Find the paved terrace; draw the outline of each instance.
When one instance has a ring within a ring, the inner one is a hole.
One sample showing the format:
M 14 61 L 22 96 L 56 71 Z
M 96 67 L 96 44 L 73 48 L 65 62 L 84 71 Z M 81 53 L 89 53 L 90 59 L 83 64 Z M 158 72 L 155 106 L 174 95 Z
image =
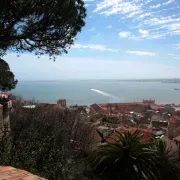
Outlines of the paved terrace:
M 0 180 L 46 180 L 46 179 L 39 177 L 23 170 L 18 169 L 8 166 L 0 166 Z

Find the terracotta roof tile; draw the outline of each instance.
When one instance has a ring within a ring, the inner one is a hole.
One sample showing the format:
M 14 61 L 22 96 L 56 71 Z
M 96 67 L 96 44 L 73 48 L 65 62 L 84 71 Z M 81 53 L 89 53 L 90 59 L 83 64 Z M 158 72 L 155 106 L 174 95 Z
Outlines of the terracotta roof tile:
M 102 139 L 95 128 L 91 131 L 93 132 L 90 134 L 91 138 L 95 141 L 93 142 L 101 142 L 102 140 Z
M 174 140 L 180 142 L 180 135 L 176 137 L 175 136 Z
M 163 106 L 155 104 L 151 104 L 150 107 L 154 110 L 159 110 L 165 108 Z
M 140 141 L 141 143 L 145 143 L 145 144 L 150 142 L 153 134 L 153 131 L 151 130 L 139 128 L 129 127 L 130 128 L 125 129 L 127 128 L 118 128 L 115 130 L 121 133 L 124 133 L 130 131 L 128 132 L 135 133 L 133 132 L 138 131 L 140 136 L 141 133 L 142 134 L 144 135 L 142 139 Z M 116 131 L 113 135 L 112 133 L 112 137 L 116 137 Z
M 0 166 L 0 180 L 45 180 L 45 179 L 32 174 L 23 170 L 18 169 L 8 166 Z
M 175 118 L 174 116 L 171 120 L 171 124 L 175 126 L 176 128 L 180 128 L 180 118 L 175 116 Z
M 95 109 L 93 110 L 97 112 L 95 113 L 99 113 L 103 111 L 104 111 L 102 107 L 100 105 L 96 104 L 93 104 L 89 106 L 93 109 Z

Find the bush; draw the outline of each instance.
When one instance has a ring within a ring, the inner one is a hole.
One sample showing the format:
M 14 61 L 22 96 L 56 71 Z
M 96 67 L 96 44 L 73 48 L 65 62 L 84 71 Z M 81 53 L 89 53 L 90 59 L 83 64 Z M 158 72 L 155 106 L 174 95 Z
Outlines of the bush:
M 91 128 L 87 125 L 82 124 L 80 121 L 80 115 L 76 112 L 71 112 L 67 111 L 63 112 L 59 112 L 58 109 L 38 107 L 34 109 L 24 109 L 20 107 L 22 106 L 14 105 L 15 109 L 13 111 L 10 116 L 11 126 L 11 132 L 7 135 L 3 136 L 0 141 L 0 164 L 5 165 L 10 165 L 19 168 L 24 169 L 33 173 L 52 180 L 65 179 L 70 179 L 79 175 L 84 176 L 84 172 L 87 170 L 86 167 L 89 147 L 91 144 L 91 139 L 90 135 Z

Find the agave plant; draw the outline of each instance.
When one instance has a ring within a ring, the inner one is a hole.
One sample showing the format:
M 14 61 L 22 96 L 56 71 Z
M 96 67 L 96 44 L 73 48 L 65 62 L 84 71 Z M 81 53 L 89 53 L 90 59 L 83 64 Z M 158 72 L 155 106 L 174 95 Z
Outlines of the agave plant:
M 99 147 L 95 161 L 96 167 L 96 171 L 101 174 L 101 176 L 105 178 L 105 179 L 116 180 L 120 179 L 125 180 L 154 180 L 158 179 L 158 174 L 157 170 L 155 166 L 156 154 L 156 150 L 150 147 L 149 145 L 140 143 L 142 136 L 139 132 L 140 131 L 136 131 L 133 133 L 127 132 L 123 134 L 122 134 L 118 132 L 115 133 L 114 138 L 111 138 L 112 142 L 108 141 L 106 142 L 108 143 L 100 145 Z

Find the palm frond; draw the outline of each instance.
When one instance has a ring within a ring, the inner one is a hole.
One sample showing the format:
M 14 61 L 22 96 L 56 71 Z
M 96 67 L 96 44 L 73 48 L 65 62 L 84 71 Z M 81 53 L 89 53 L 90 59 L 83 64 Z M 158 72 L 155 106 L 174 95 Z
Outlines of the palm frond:
M 155 164 L 156 150 L 148 148 L 151 146 L 145 144 L 141 144 L 140 141 L 142 139 L 143 135 L 138 132 L 140 131 L 136 131 L 132 133 L 130 132 L 126 132 L 122 134 L 119 132 L 114 132 L 116 133 L 112 137 L 108 138 L 114 141 L 112 142 L 107 142 L 107 144 L 99 147 L 98 150 L 97 156 L 95 162 L 97 166 L 95 167 L 101 167 L 102 171 L 101 172 L 104 176 L 111 179 L 115 178 L 116 179 L 120 178 L 140 180 L 148 180 L 157 179 L 157 172 Z

